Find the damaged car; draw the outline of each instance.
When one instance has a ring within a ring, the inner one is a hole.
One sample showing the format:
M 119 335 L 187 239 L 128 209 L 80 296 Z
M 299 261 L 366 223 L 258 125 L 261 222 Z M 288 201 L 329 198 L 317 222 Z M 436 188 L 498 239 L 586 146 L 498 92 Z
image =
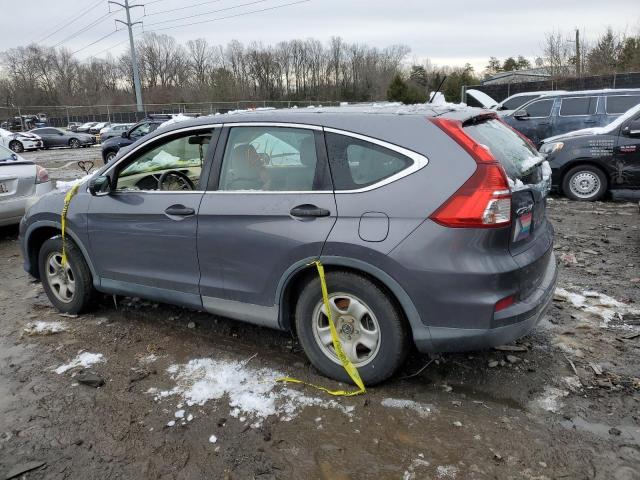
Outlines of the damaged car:
M 35 150 L 43 148 L 42 138 L 36 134 L 28 132 L 13 132 L 6 130 L 0 128 L 0 145 L 4 145 L 16 153 L 21 153 L 28 150 Z
M 451 105 L 408 107 L 389 105 L 259 111 L 203 117 L 162 127 L 137 140 L 126 151 L 81 183 L 66 212 L 68 263 L 62 264 L 61 216 L 65 192 L 53 193 L 31 208 L 19 227 L 25 270 L 41 281 L 51 303 L 61 312 L 78 313 L 93 307 L 96 292 L 142 297 L 295 333 L 312 364 L 329 378 L 351 382 L 336 353 L 329 323 L 330 312 L 344 351 L 368 386 L 392 377 L 413 346 L 426 353 L 482 349 L 510 342 L 528 333 L 540 321 L 552 299 L 557 276 L 552 227 L 546 216 L 548 166 L 529 142 L 499 120 L 494 112 Z M 324 306 L 319 275 L 311 263 L 320 260 L 325 268 L 330 310 Z
M 640 190 L 640 105 L 637 105 L 605 127 L 587 128 L 548 138 L 541 143 L 540 152 L 546 155 L 553 173 L 552 177 L 553 187 L 569 198 L 581 201 L 595 201 L 601 199 L 609 190 Z

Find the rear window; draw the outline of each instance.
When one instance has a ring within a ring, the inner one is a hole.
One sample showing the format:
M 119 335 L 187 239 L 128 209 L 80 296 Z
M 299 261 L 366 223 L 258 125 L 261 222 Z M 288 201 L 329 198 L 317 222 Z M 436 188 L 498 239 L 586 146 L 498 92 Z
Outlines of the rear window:
M 392 176 L 412 165 L 413 161 L 409 158 L 399 153 L 372 143 L 340 134 L 326 133 L 326 139 L 329 159 L 335 190 L 346 190 L 359 189 L 372 185 Z
M 491 119 L 478 123 L 469 125 L 464 127 L 464 131 L 477 142 L 487 147 L 495 158 L 501 163 L 507 174 L 511 179 L 521 179 L 529 173 L 533 167 L 542 161 L 543 159 L 535 149 L 517 133 L 500 121 L 496 119 Z
M 595 114 L 597 103 L 597 97 L 577 97 L 575 98 L 563 98 L 561 103 L 560 114 L 562 116 L 582 116 Z
M 606 98 L 606 114 L 621 114 L 632 108 L 638 104 L 640 104 L 640 95 L 619 95 L 615 96 L 610 96 Z

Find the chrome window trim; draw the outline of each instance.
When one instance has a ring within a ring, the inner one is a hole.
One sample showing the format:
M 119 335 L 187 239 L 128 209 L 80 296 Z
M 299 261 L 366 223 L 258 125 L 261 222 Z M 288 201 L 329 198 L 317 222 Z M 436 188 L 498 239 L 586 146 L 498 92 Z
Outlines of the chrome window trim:
M 165 132 L 156 136 L 148 141 L 144 142 L 125 154 L 102 173 L 102 175 L 108 174 L 121 163 L 129 158 L 150 142 L 154 142 L 168 136 L 197 130 L 230 127 L 273 127 L 296 128 L 333 133 L 351 137 L 383 147 L 410 158 L 414 162 L 410 166 L 385 179 L 363 188 L 347 190 L 336 190 L 335 194 L 362 193 L 382 187 L 414 173 L 428 165 L 429 161 L 426 156 L 405 148 L 388 142 L 364 135 L 344 130 L 313 125 L 294 123 L 260 121 L 262 122 L 240 122 L 216 123 L 191 126 Z M 274 194 L 333 194 L 334 190 L 284 191 L 239 190 L 235 191 L 211 190 L 166 191 L 150 190 L 133 190 L 131 191 L 113 191 L 114 194 L 130 193 L 143 194 L 183 194 L 187 193 L 208 194 L 251 194 L 255 195 Z
M 616 94 L 606 95 L 604 96 L 605 102 L 604 114 L 607 115 L 620 115 L 625 114 L 626 110 L 622 112 L 616 113 L 610 113 L 607 111 L 608 103 L 609 98 L 614 97 L 636 97 L 640 98 L 640 93 L 629 93 L 625 94 Z
M 582 95 L 584 96 L 562 97 L 560 99 L 560 106 L 558 112 L 558 117 L 566 118 L 571 117 L 584 117 L 596 115 L 598 114 L 598 108 L 601 97 L 596 95 Z M 564 100 L 575 99 L 580 99 L 583 98 L 597 98 L 596 103 L 595 112 L 586 114 L 574 115 L 562 115 L 561 112 L 562 108 L 562 104 Z

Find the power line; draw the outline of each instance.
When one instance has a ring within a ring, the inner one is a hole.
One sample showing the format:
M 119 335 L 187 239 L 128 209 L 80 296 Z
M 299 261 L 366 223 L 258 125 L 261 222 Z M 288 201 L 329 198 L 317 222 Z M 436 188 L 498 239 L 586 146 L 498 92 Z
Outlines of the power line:
M 61 23 L 57 24 L 54 31 L 46 36 L 36 41 L 35 43 L 40 43 L 54 35 L 77 20 L 83 16 L 98 5 L 103 2 L 103 0 L 99 0 L 90 6 L 75 17 L 70 20 L 66 20 Z
M 252 5 L 265 2 L 270 0 L 254 0 L 254 1 L 225 8 L 211 11 L 173 19 L 161 21 L 153 23 L 149 23 L 145 26 L 151 26 L 168 23 L 170 22 L 183 20 L 187 19 L 221 12 Z
M 86 58 L 85 60 L 93 58 L 95 58 L 99 55 L 105 52 L 123 44 L 127 42 L 128 38 L 126 39 L 121 41 L 95 53 Z
M 166 10 L 155 12 L 154 12 L 147 14 L 145 12 L 145 17 L 157 15 L 186 9 L 201 6 L 207 4 L 216 3 L 222 1 L 220 0 L 211 0 L 199 3 L 185 6 Z M 145 5 L 149 5 L 148 1 Z
M 207 20 L 176 25 L 164 27 L 159 28 L 151 30 L 147 30 L 146 32 L 153 32 L 182 27 L 196 25 L 211 22 L 227 19 L 239 17 L 252 14 L 257 13 L 283 8 L 289 6 L 310 2 L 312 0 L 301 0 L 297 1 L 275 6 L 241 13 Z M 199 16 L 198 14 L 188 18 L 193 18 Z
M 120 30 L 115 30 L 105 35 L 81 48 L 77 50 L 72 52 L 72 55 L 77 53 L 96 44 L 105 39 L 118 32 Z
M 59 46 L 76 37 L 87 31 L 99 23 L 104 19 L 120 11 L 121 10 L 114 10 L 113 12 L 108 12 L 92 22 L 64 39 L 53 46 L 54 48 Z

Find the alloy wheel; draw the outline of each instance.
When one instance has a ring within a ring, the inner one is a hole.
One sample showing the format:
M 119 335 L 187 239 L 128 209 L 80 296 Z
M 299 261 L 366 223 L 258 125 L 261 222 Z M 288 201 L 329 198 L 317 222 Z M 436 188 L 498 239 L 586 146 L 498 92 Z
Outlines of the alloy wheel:
M 56 298 L 62 302 L 69 303 L 73 300 L 75 292 L 75 276 L 69 262 L 63 268 L 62 261 L 62 252 L 53 252 L 48 255 L 46 263 L 46 280 Z

